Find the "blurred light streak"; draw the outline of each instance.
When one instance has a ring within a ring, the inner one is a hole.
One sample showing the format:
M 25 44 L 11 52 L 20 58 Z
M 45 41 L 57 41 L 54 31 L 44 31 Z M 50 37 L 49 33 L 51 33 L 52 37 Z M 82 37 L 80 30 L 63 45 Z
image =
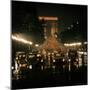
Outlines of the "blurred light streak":
M 33 43 L 30 41 L 24 40 L 26 39 L 15 37 L 17 36 L 12 35 L 12 39 L 23 43 L 32 45 Z
M 65 43 L 64 46 L 80 46 L 81 44 L 81 42 L 77 42 L 79 43 Z
M 58 18 L 56 17 L 49 17 L 43 16 L 39 16 L 39 20 L 43 20 L 41 19 L 48 20 L 56 20 L 57 22 Z
M 39 47 L 39 44 L 35 44 L 35 47 Z

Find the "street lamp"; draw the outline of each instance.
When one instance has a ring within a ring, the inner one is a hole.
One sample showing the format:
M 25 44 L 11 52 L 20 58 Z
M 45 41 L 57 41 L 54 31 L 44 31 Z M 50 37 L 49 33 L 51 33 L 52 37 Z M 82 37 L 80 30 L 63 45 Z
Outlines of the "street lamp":
M 33 44 L 30 40 L 29 44 L 32 45 Z
M 39 44 L 35 44 L 35 47 L 39 47 Z
M 31 50 L 32 52 L 31 47 L 33 43 L 30 41 L 29 44 L 29 52 Z

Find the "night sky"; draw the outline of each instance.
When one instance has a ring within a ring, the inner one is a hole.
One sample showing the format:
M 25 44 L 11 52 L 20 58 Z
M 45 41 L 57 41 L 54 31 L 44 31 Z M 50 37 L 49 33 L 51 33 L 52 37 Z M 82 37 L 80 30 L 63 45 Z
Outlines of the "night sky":
M 69 26 L 75 22 L 79 21 L 80 22 L 84 22 L 85 25 L 87 21 L 85 20 L 87 20 L 86 17 L 87 13 L 86 15 L 87 11 L 86 8 L 87 10 L 86 6 L 78 5 L 72 5 L 58 4 L 38 4 L 37 7 L 38 15 L 44 16 L 42 15 L 49 16 L 57 16 L 59 19 L 59 26 L 60 30 L 64 30 L 65 29 Z
M 12 31 L 14 31 L 17 29 L 15 28 L 19 28 L 17 26 L 21 25 L 24 20 L 25 22 L 25 17 L 24 19 L 25 15 L 29 16 L 28 15 L 32 10 L 33 12 L 33 9 L 31 10 L 32 7 L 35 8 L 36 11 L 35 12 L 37 17 L 40 16 L 55 16 L 59 18 L 58 24 L 59 30 L 60 31 L 62 31 L 66 29 L 72 24 L 73 24 L 73 23 L 78 21 L 81 25 L 83 29 L 82 32 L 85 33 L 87 32 L 87 6 L 83 5 L 73 5 L 57 4 L 43 3 L 27 2 L 23 2 L 19 1 L 21 2 L 12 1 Z

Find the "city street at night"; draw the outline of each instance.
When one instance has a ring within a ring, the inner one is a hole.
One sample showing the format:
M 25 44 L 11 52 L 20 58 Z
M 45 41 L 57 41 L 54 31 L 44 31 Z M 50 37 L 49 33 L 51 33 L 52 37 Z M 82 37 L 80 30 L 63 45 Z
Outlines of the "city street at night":
M 77 60 L 79 60 L 72 63 L 73 62 L 69 59 L 65 59 L 61 57 L 57 54 L 58 58 L 55 59 L 53 56 L 53 54 L 51 57 L 47 55 L 47 59 L 42 58 L 39 53 L 38 55 L 37 53 L 37 56 L 40 56 L 38 57 L 37 58 L 35 54 L 29 54 L 29 56 L 27 56 L 31 58 L 28 58 L 29 63 L 27 61 L 25 62 L 29 64 L 27 66 L 26 67 L 24 62 L 24 64 L 20 64 L 19 68 L 16 64 L 16 67 L 18 68 L 12 68 L 13 72 L 11 73 L 13 73 L 12 78 L 12 84 L 13 88 L 18 88 L 16 89 L 21 88 L 19 89 L 24 88 L 35 88 L 46 87 L 63 86 L 80 85 L 88 84 L 87 83 L 87 61 L 85 61 L 87 58 L 88 57 L 84 55 L 84 61 L 83 63 L 82 58 L 78 57 Z M 25 55 L 21 53 L 18 57 L 19 58 L 24 58 L 21 60 L 24 60 L 26 55 Z M 51 58 L 50 60 L 50 64 L 46 65 L 46 61 L 48 61 L 49 59 L 49 57 Z
M 70 86 L 83 85 L 87 85 L 88 83 L 87 78 L 88 56 L 88 52 L 87 48 L 88 44 L 87 37 L 87 6 L 85 5 L 78 5 L 60 4 L 56 4 L 33 2 L 16 1 L 12 1 L 12 27 L 11 40 L 12 48 L 11 46 L 12 51 L 11 70 L 11 81 L 12 89 L 19 89 L 34 88 L 53 87 Z

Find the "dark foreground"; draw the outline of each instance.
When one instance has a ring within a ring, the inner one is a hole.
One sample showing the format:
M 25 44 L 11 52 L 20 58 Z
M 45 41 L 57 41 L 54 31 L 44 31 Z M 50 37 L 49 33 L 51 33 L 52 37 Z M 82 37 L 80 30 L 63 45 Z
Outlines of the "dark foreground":
M 57 66 L 59 65 L 55 66 L 55 65 L 50 67 L 46 66 L 38 66 L 37 69 L 28 69 L 22 72 L 25 72 L 20 75 L 15 76 L 12 80 L 12 89 L 19 89 L 34 88 L 49 87 L 65 86 L 80 85 L 87 85 L 87 66 L 83 66 L 79 67 L 75 65 L 63 65 L 59 66 L 61 65 Z

